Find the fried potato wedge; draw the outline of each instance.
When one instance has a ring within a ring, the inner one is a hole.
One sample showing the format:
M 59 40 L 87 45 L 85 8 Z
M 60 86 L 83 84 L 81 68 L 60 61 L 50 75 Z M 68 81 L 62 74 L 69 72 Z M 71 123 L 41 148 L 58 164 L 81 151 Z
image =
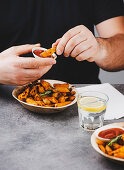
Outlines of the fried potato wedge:
M 55 104 L 55 107 L 61 107 L 67 105 L 71 103 L 71 101 L 67 101 L 63 103 L 59 103 Z
M 69 100 L 72 101 L 75 99 L 75 96 L 69 96 Z
M 29 97 L 31 98 L 27 98 L 26 101 L 28 104 L 37 105 L 37 102 L 32 99 L 34 98 Z
M 122 153 L 115 153 L 114 156 L 119 158 L 124 159 L 124 153 L 120 152 Z
M 58 100 L 54 97 L 48 97 L 48 98 L 51 102 L 56 104 L 57 102 L 58 104 Z
M 115 150 L 120 148 L 122 146 L 117 143 L 113 143 L 112 145 Z
M 120 148 L 113 151 L 112 150 L 112 154 L 119 153 L 119 152 L 123 152 L 124 154 L 124 146 L 120 147 Z
M 62 96 L 58 99 L 59 103 L 64 103 L 65 102 L 65 98 L 66 97 Z
M 102 140 L 98 139 L 97 138 L 96 143 L 99 145 L 103 145 L 104 143 Z
M 75 91 L 71 91 L 70 94 L 72 96 L 73 96 L 77 93 Z
M 40 106 L 44 106 L 45 105 L 43 101 L 36 101 L 37 105 Z
M 44 87 L 40 86 L 42 85 L 37 85 L 38 91 L 40 93 L 44 93 L 45 91 Z
M 105 149 L 108 154 L 108 155 L 112 155 L 112 149 L 107 145 L 106 144 Z
M 56 91 L 51 85 L 51 84 L 43 80 L 41 80 L 41 84 L 47 92 L 47 90 L 52 90 L 53 92 L 57 92 Z
M 31 89 L 30 94 L 31 96 L 35 96 L 38 92 L 37 90 L 37 86 L 35 86 Z
M 52 54 L 56 52 L 56 46 L 54 46 L 54 47 L 49 49 L 45 51 L 40 54 L 43 58 L 46 58 L 52 56 Z
M 52 85 L 56 88 L 58 87 L 65 88 L 69 88 L 69 83 L 64 83 L 66 84 L 56 84 Z
M 27 94 L 25 92 L 21 93 L 18 97 L 18 99 L 25 102 L 27 97 Z
M 44 107 L 55 107 L 55 104 L 50 104 L 52 105 L 44 105 Z
M 52 97 L 59 98 L 60 94 L 59 92 L 56 92 L 52 94 Z
M 68 88 L 64 87 L 56 87 L 56 90 L 59 92 L 70 92 Z
M 102 145 L 98 145 L 101 150 L 105 153 L 105 151 L 106 151 L 104 146 Z
M 43 98 L 43 101 L 45 105 L 50 105 L 51 103 L 51 102 L 48 98 L 47 96 L 47 98 Z
M 36 94 L 34 98 L 35 101 L 41 101 L 42 100 L 39 94 Z

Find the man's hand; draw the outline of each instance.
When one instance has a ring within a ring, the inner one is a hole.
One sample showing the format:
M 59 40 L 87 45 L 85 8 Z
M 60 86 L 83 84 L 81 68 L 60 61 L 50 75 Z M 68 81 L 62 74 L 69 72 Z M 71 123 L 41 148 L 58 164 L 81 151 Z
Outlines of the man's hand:
M 57 46 L 57 54 L 60 55 L 63 53 L 67 57 L 69 56 L 74 57 L 79 61 L 87 60 L 90 62 L 94 61 L 98 66 L 105 70 L 110 71 L 119 71 L 123 69 L 124 69 L 124 16 L 118 16 L 120 17 L 115 17 L 102 22 L 95 26 L 100 37 L 99 38 L 95 38 L 91 31 L 86 28 L 85 26 L 81 25 L 74 28 L 65 33 L 63 37 L 57 40 L 53 45 L 53 46 Z
M 53 58 L 35 58 L 29 57 L 27 58 L 23 57 L 19 57 L 19 55 L 25 54 L 31 52 L 33 47 L 40 46 L 39 44 L 36 45 L 24 45 L 12 47 L 0 53 L 0 83 L 4 84 L 15 85 L 23 85 L 33 81 L 39 78 L 49 71 L 53 64 L 57 63 L 56 62 Z
M 76 58 L 76 60 L 81 61 L 86 60 L 90 61 L 94 61 L 96 56 L 98 55 L 99 51 L 100 50 L 99 45 L 96 39 L 92 33 L 89 29 L 82 25 L 81 25 L 73 28 L 67 32 L 66 32 L 62 38 L 57 40 L 53 45 L 53 46 L 57 46 L 57 54 L 60 55 L 61 55 L 63 52 L 65 57 L 69 57 L 70 56 Z

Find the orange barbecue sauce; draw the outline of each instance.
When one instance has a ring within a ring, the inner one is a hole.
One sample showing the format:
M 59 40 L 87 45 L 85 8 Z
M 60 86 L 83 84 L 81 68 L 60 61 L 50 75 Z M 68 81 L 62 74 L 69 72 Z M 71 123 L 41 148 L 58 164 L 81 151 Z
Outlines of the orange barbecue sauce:
M 102 138 L 108 139 L 112 139 L 117 137 L 119 135 L 124 134 L 124 130 L 123 130 L 119 128 L 110 128 L 112 129 L 107 129 L 100 132 L 99 132 L 98 136 Z

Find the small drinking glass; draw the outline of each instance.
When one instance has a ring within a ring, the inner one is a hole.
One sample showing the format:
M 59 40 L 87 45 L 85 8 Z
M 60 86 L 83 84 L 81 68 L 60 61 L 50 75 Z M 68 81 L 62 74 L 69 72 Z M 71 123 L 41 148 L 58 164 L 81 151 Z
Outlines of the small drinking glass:
M 79 121 L 80 126 L 84 128 L 84 130 L 94 130 L 102 126 L 103 126 L 105 111 L 106 113 L 107 104 L 109 99 L 107 95 L 103 93 L 99 92 L 91 91 L 85 91 L 87 92 L 83 92 L 78 95 L 78 105 Z

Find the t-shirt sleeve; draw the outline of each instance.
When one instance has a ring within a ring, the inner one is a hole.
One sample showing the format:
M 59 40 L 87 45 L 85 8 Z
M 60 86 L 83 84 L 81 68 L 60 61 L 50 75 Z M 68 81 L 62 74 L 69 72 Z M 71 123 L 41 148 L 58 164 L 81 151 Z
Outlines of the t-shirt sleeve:
M 124 4 L 123 0 L 94 0 L 94 4 L 92 5 L 94 5 L 93 14 L 94 20 L 93 18 L 94 22 L 94 25 L 96 25 L 102 22 L 111 18 L 117 17 L 120 16 L 124 16 Z

